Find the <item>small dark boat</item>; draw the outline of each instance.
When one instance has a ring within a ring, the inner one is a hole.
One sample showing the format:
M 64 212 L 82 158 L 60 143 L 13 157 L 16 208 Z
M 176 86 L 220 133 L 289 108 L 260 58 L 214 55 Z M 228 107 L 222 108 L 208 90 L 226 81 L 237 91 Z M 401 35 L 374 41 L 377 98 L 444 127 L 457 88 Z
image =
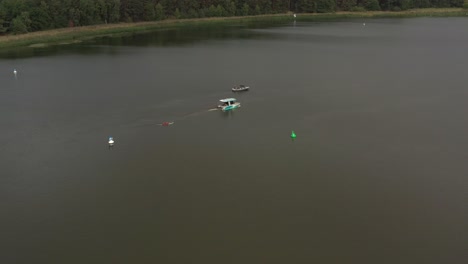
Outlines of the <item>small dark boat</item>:
M 238 86 L 234 86 L 232 89 L 233 92 L 245 91 L 249 90 L 249 86 L 241 85 L 236 85 Z

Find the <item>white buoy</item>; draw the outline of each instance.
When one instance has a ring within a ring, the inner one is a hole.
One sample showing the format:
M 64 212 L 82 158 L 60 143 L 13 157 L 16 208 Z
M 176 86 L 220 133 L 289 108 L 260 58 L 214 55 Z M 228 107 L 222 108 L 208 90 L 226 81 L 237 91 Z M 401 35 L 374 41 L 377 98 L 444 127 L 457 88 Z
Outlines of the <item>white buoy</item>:
M 295 17 L 293 18 L 296 18 L 296 14 L 292 15 Z
M 112 145 L 113 147 L 114 141 L 113 137 L 109 137 L 108 142 L 108 143 L 111 147 Z
M 363 27 L 364 26 L 367 24 L 363 23 Z
M 13 72 L 16 77 L 17 74 L 17 70 L 15 68 Z

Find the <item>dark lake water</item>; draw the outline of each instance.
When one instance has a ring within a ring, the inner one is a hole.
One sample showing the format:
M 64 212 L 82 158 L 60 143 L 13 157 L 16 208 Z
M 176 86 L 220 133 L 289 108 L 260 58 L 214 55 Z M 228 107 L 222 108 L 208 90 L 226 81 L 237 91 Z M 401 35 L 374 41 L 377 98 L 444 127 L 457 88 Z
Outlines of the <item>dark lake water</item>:
M 380 263 L 466 263 L 468 239 L 468 50 L 468 18 L 416 18 L 341 21 L 321 23 L 301 22 L 272 27 L 224 27 L 196 28 L 100 39 L 75 45 L 31 50 L 1 51 L 0 67 L 0 263 L 217 263 Z M 236 97 L 243 106 L 232 112 L 210 111 L 224 97 Z M 234 94 L 229 90 L 238 83 L 251 86 L 250 92 Z M 117 143 L 111 150 L 106 143 L 110 135 Z M 168 127 L 157 125 L 165 121 L 175 121 Z M 293 129 L 297 135 L 296 141 L 289 137 Z

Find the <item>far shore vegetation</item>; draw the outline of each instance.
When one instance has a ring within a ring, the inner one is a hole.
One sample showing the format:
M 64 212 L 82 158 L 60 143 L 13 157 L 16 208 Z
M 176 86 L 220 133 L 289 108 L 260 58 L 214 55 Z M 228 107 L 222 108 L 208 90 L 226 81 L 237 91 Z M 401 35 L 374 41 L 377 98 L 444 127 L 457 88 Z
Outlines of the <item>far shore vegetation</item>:
M 313 21 L 354 18 L 415 17 L 422 16 L 468 16 L 468 1 L 460 0 L 177 0 L 22 0 L 0 0 L 0 48 L 10 47 L 41 46 L 51 43 L 71 43 L 98 36 L 148 31 L 184 26 L 205 25 L 215 25 L 231 23 L 272 22 L 301 21 Z M 293 14 L 298 14 L 294 19 Z

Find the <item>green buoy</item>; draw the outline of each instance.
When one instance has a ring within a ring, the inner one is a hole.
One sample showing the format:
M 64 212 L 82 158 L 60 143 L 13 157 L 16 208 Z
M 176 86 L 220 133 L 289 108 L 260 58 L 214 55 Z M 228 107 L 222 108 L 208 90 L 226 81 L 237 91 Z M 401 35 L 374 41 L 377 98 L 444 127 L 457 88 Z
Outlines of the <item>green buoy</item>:
M 292 139 L 296 138 L 296 133 L 295 135 L 294 131 L 293 130 L 291 134 L 291 138 L 294 138 Z

